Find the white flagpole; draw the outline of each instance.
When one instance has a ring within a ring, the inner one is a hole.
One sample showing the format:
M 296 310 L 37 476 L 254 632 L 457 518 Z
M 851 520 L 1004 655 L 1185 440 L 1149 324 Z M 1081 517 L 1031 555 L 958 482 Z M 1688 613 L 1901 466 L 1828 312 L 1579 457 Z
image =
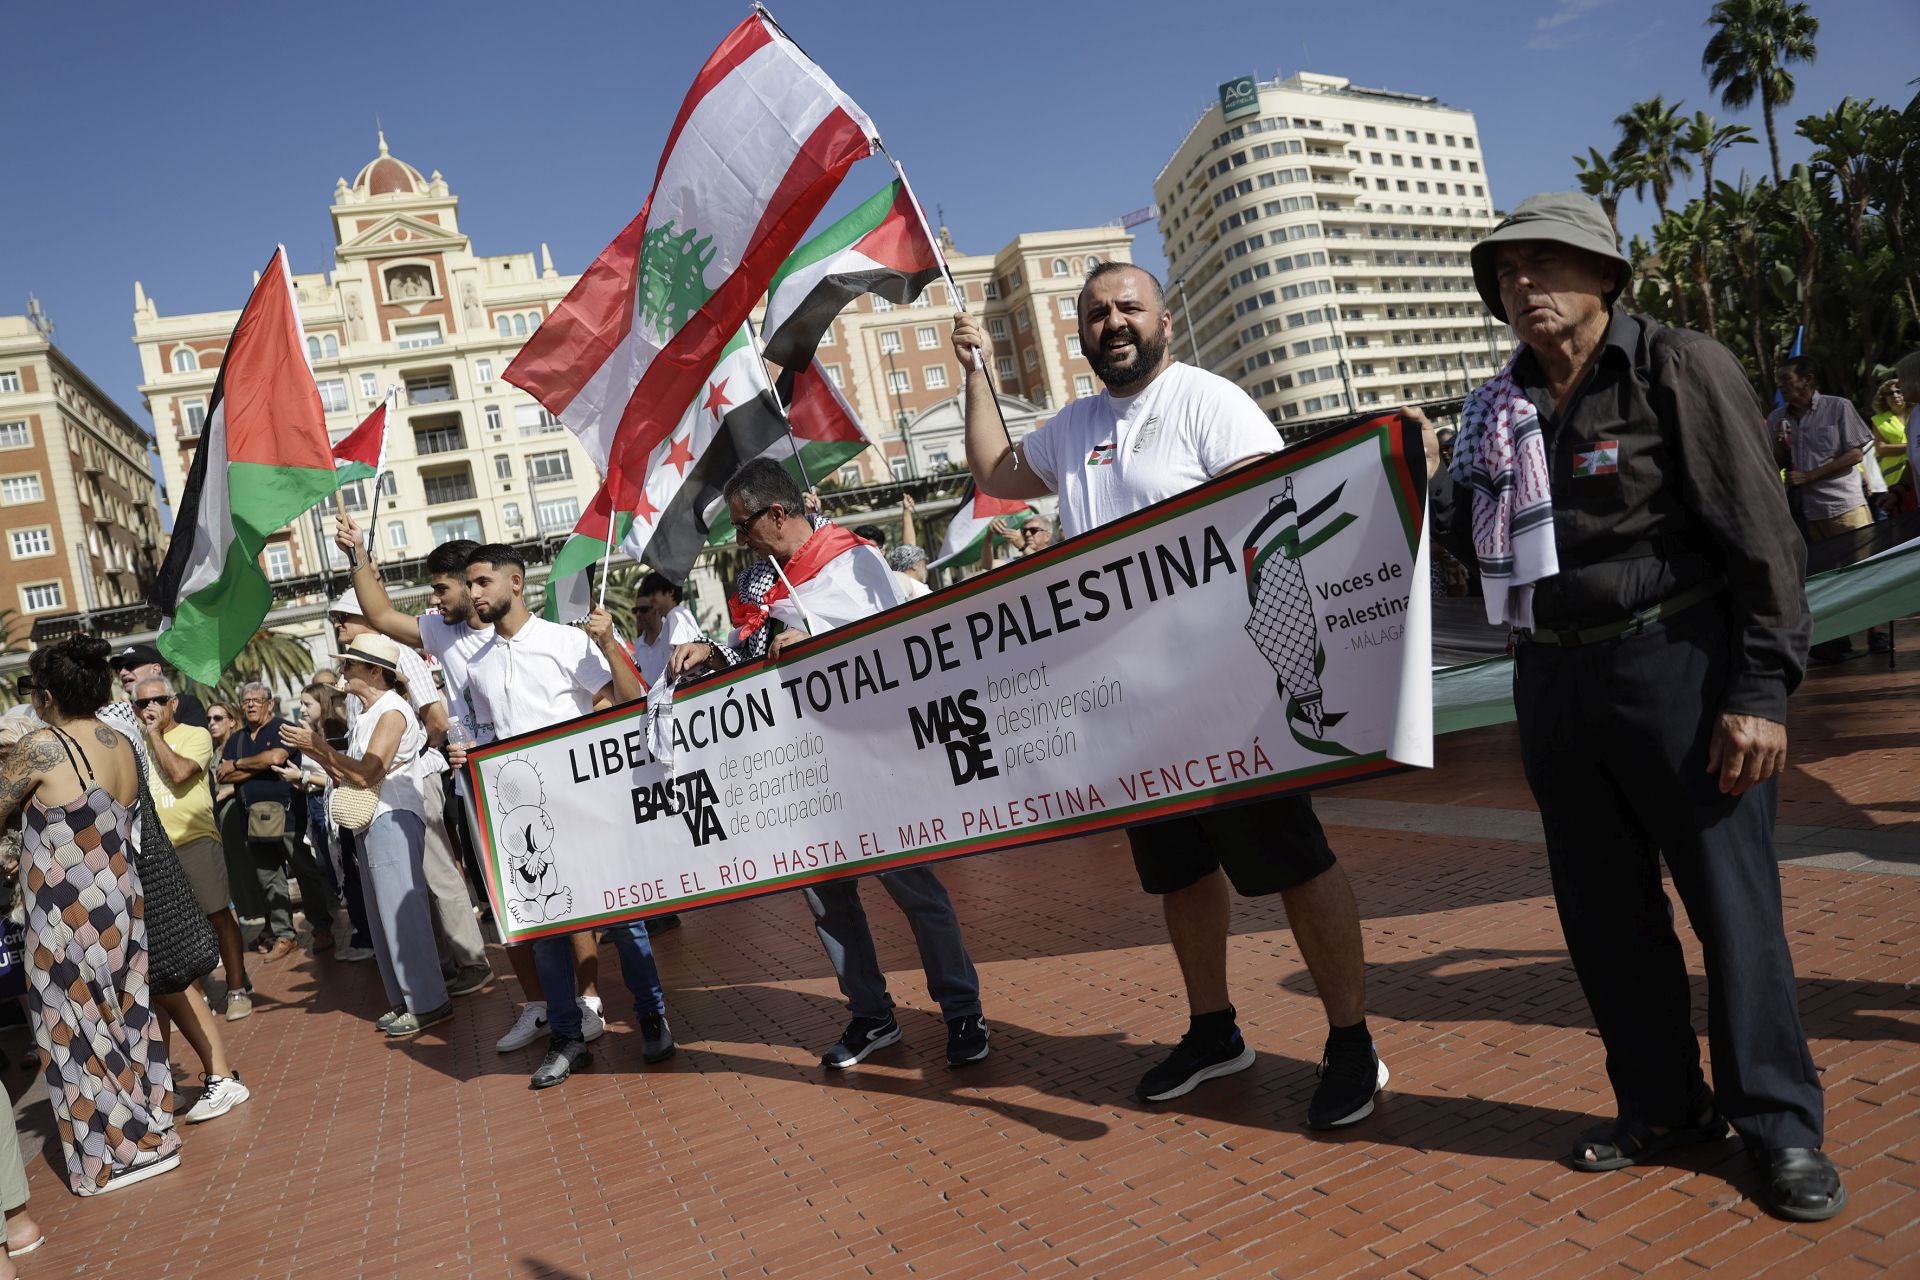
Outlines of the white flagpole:
M 614 508 L 614 502 L 618 494 L 618 490 L 610 487 L 607 538 L 607 548 L 602 561 L 598 587 L 598 608 L 604 610 L 606 606 L 606 595 L 613 551 L 617 541 L 616 530 L 617 512 Z M 537 508 L 534 513 L 536 531 L 540 530 Z M 544 549 L 544 534 L 541 533 L 542 540 Z
M 813 485 L 805 465 L 797 439 L 793 431 L 787 407 L 780 395 L 776 380 L 766 380 L 767 388 L 771 393 L 781 417 L 789 439 L 794 461 L 800 470 L 803 489 L 811 490 Z M 767 363 L 759 332 L 749 319 L 746 327 L 758 361 L 758 368 L 764 380 Z M 799 371 L 795 371 L 796 379 Z
M 778 558 L 769 555 L 769 560 L 774 566 L 782 584 L 786 587 L 788 595 L 800 613 L 810 635 L 819 634 L 811 618 L 800 599 Z

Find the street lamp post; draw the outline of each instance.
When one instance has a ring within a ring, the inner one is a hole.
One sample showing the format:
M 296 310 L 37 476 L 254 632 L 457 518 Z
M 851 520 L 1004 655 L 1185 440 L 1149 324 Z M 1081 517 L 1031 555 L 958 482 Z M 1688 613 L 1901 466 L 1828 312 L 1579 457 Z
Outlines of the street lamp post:
M 1185 321 L 1193 363 L 1196 367 L 1200 367 L 1200 356 L 1190 311 L 1184 272 L 1181 276 L 1172 281 L 1172 287 L 1179 291 L 1182 316 Z
M 909 479 L 917 478 L 917 470 L 911 448 L 911 443 L 907 425 L 908 416 L 901 402 L 893 350 L 883 350 L 888 372 L 888 390 L 894 405 L 896 429 L 901 438 Z

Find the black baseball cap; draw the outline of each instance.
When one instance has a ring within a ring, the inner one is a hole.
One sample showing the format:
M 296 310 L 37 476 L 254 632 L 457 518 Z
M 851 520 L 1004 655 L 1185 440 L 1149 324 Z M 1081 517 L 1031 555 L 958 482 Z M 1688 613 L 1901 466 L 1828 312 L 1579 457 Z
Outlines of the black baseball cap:
M 116 669 L 154 664 L 164 665 L 164 660 L 157 648 L 149 644 L 133 644 L 124 648 L 110 658 L 110 666 Z

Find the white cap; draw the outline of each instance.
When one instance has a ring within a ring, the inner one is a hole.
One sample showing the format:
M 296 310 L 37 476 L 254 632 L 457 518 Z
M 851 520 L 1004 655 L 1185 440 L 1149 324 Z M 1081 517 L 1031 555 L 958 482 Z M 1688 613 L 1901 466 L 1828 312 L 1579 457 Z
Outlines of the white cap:
M 331 607 L 330 612 L 344 613 L 362 617 L 367 616 L 358 599 L 355 589 L 350 586 L 336 600 Z

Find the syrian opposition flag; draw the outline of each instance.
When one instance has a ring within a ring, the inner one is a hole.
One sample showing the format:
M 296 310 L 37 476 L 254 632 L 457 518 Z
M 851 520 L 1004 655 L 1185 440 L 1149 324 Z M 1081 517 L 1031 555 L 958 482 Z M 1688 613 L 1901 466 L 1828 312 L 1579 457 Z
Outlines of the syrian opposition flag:
M 620 485 L 612 511 L 636 507 L 655 451 L 670 436 L 773 276 L 854 162 L 871 154 L 877 137 L 872 121 L 757 8 L 720 45 L 697 76 L 669 133 L 651 194 L 641 212 L 593 264 L 507 368 L 506 379 L 526 390 L 577 434 L 602 473 Z
M 244 307 L 220 366 L 202 436 L 176 507 L 171 543 L 149 599 L 165 618 L 157 646 L 173 665 L 197 682 L 212 686 L 262 624 L 271 606 L 272 592 L 257 560 L 268 538 L 335 490 L 339 483 L 317 386 L 307 359 L 286 253 L 278 248 Z
M 954 511 L 939 553 L 930 563 L 929 568 L 979 563 L 986 539 L 991 536 L 991 525 L 995 519 L 1019 517 L 1014 523 L 1022 525 L 1032 509 L 1023 501 L 994 498 L 983 493 L 970 483 L 960 506 Z
M 716 454 L 711 472 L 711 494 L 695 494 L 694 501 L 703 503 L 706 546 L 723 545 L 734 537 L 734 527 L 725 505 L 718 502 L 723 484 L 736 467 L 755 456 L 769 457 L 782 463 L 796 482 L 804 487 L 835 475 L 840 467 L 873 443 L 854 411 L 817 361 L 802 370 L 782 372 L 777 384 L 779 399 L 786 405 L 792 431 L 769 441 L 757 454 L 736 457 L 730 462 L 721 462 Z
M 764 323 L 766 354 L 771 363 L 790 369 L 806 368 L 833 319 L 856 297 L 869 292 L 901 306 L 910 303 L 942 275 L 943 261 L 905 184 L 897 178 L 846 216 L 799 248 L 772 279 Z
M 342 487 L 358 481 L 376 477 L 383 468 L 386 452 L 389 401 L 384 400 L 361 424 L 332 447 L 338 485 Z

